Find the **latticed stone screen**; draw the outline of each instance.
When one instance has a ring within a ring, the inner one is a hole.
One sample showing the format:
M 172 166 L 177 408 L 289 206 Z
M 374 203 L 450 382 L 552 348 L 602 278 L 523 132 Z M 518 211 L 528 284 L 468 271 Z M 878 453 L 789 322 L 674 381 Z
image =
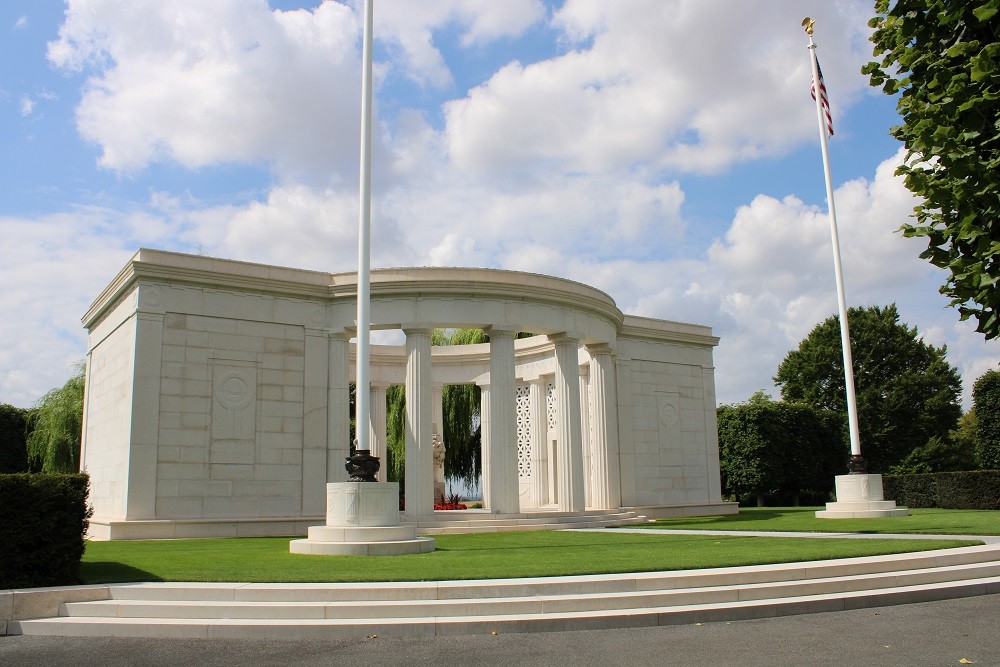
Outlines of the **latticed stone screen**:
M 546 388 L 546 401 L 547 423 L 549 429 L 556 429 L 556 408 L 555 385 L 552 383 L 547 383 Z
M 516 392 L 517 456 L 519 478 L 523 479 L 530 478 L 532 473 L 531 464 L 531 443 L 530 390 L 528 386 L 517 386 Z

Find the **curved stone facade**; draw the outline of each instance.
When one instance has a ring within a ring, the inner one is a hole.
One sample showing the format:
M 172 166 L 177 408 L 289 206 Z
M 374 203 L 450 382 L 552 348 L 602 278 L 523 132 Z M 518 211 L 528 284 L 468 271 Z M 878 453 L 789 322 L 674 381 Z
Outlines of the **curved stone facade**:
M 303 533 L 324 514 L 326 483 L 347 480 L 343 464 L 349 449 L 348 387 L 354 376 L 352 334 L 356 309 L 356 274 L 315 272 L 143 249 L 137 252 L 84 315 L 89 344 L 82 466 L 91 476 L 92 534 L 99 538 Z M 404 346 L 372 346 L 372 449 L 384 454 L 385 388 L 393 383 L 407 386 L 406 515 L 415 520 L 433 513 L 434 479 L 433 439 L 441 433 L 441 390 L 444 385 L 474 383 L 482 387 L 483 485 L 485 507 L 496 514 L 552 509 L 573 513 L 591 509 L 636 508 L 649 515 L 733 512 L 720 496 L 712 349 L 718 342 L 708 327 L 623 315 L 609 295 L 581 283 L 535 274 L 485 269 L 407 268 L 373 271 L 371 279 L 371 329 L 399 329 L 406 333 Z M 480 327 L 491 334 L 490 344 L 430 348 L 430 331 L 450 327 Z M 523 330 L 535 336 L 513 340 Z

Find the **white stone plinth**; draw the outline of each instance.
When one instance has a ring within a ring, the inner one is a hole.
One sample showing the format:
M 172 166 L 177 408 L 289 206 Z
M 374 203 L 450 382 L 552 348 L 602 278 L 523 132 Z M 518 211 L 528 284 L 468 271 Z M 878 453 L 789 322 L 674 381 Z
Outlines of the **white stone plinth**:
M 326 526 L 309 526 L 307 538 L 290 542 L 290 553 L 321 555 L 399 555 L 434 551 L 434 538 L 418 537 L 416 525 L 400 526 L 398 518 L 398 483 L 344 482 L 327 484 L 327 507 Z
M 883 499 L 882 477 L 878 474 L 850 474 L 837 476 L 835 480 L 837 502 L 826 503 L 826 510 L 816 511 L 816 518 L 882 518 L 908 516 L 908 509 L 896 507 L 895 501 Z

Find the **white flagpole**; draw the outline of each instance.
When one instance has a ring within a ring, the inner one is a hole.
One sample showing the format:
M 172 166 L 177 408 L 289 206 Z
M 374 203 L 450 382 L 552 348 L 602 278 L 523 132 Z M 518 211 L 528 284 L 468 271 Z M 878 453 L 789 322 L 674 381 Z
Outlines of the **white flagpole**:
M 808 35 L 817 114 L 828 204 L 837 292 L 845 377 L 846 396 L 849 422 L 852 464 L 864 464 L 861 455 L 853 367 L 840 249 L 833 189 L 829 161 L 827 138 L 827 123 L 822 105 L 822 95 L 820 89 L 819 69 L 816 51 L 816 45 L 813 40 L 813 21 L 807 18 L 803 23 Z M 856 472 L 866 472 L 862 469 Z
M 372 68 L 373 0 L 365 0 L 364 5 L 363 61 L 361 103 L 360 213 L 359 218 L 356 369 L 356 414 L 355 421 L 356 451 L 370 452 L 369 424 L 370 420 L 370 264 L 371 188 L 371 125 L 372 103 Z

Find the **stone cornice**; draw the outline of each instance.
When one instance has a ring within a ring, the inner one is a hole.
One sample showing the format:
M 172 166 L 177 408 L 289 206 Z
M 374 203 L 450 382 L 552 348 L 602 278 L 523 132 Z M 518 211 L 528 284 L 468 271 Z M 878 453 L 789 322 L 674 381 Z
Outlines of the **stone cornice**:
M 622 314 L 611 297 L 598 289 L 571 280 L 531 273 L 493 269 L 436 267 L 375 269 L 371 275 L 372 299 L 418 299 L 422 297 L 502 299 L 563 307 L 589 314 L 607 322 L 623 337 L 637 340 L 668 342 L 700 346 L 716 346 L 719 340 L 709 327 Z M 354 299 L 356 294 L 356 273 L 328 273 L 140 248 L 91 305 L 82 318 L 84 326 L 92 329 L 138 281 L 255 293 L 270 296 L 335 303 Z
M 631 315 L 626 315 L 622 326 L 619 332 L 619 338 L 624 338 L 654 342 L 666 342 L 713 347 L 718 345 L 720 339 L 712 334 L 711 327 L 700 325 L 648 318 Z
M 344 299 L 355 300 L 356 290 L 356 273 L 327 273 L 148 249 L 140 249 L 91 305 L 81 319 L 88 328 L 98 322 L 117 297 L 138 281 L 143 281 L 252 292 L 281 297 L 325 300 L 336 302 Z M 611 297 L 597 289 L 569 280 L 537 274 L 492 269 L 464 268 L 412 267 L 373 270 L 371 276 L 371 298 L 418 298 L 422 296 L 500 298 L 571 307 L 590 313 L 608 321 L 617 329 L 621 324 L 623 316 Z

